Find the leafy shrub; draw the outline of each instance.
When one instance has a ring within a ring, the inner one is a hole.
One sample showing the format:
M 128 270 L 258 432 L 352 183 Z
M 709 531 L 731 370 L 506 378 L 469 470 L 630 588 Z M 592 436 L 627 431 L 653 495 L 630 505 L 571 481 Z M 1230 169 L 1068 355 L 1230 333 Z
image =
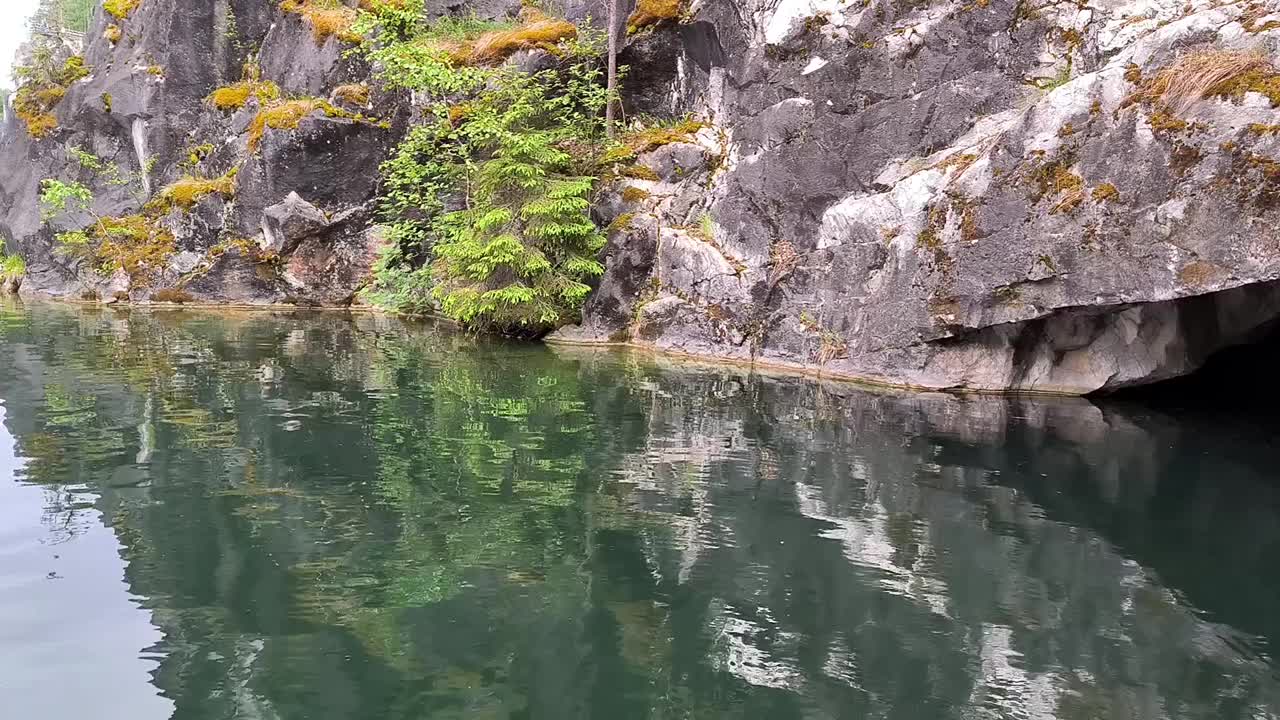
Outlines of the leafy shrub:
M 5 247 L 5 242 L 4 238 L 0 237 L 0 281 L 16 278 L 20 278 L 26 274 L 26 264 L 22 257 L 15 254 L 7 254 Z
M 605 240 L 590 218 L 590 200 L 605 145 L 602 113 L 608 94 L 602 84 L 598 37 L 581 41 L 571 23 L 528 12 L 521 28 L 481 31 L 477 27 L 428 26 L 413 38 L 386 41 L 389 34 L 370 27 L 382 42 L 366 44 L 366 51 L 381 70 L 384 84 L 456 100 L 436 105 L 436 118 L 413 128 L 383 169 L 382 211 L 387 241 L 366 296 L 374 302 L 401 311 L 422 312 L 437 308 L 465 326 L 524 336 L 537 336 L 575 319 L 591 287 L 586 283 L 604 270 L 595 257 Z M 486 65 L 516 48 L 555 42 L 563 61 L 558 69 L 531 74 Z

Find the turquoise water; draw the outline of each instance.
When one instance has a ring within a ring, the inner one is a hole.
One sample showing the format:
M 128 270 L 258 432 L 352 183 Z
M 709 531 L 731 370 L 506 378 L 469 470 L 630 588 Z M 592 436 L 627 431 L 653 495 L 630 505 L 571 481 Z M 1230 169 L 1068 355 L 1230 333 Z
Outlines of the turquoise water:
M 1271 654 L 1280 632 L 1280 453 L 1265 422 L 1074 401 L 871 394 L 843 385 L 678 364 L 644 356 L 506 344 L 374 317 L 313 313 L 151 312 L 0 303 L 0 704 L 5 718 L 75 719 L 708 718 L 1271 718 L 1280 716 L 1280 666 Z

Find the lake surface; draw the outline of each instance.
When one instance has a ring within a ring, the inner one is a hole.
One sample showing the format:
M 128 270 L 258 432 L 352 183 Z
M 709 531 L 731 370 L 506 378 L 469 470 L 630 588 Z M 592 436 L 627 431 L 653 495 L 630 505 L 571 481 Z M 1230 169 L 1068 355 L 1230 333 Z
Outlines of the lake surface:
M 3 716 L 33 720 L 587 718 L 901 718 L 1276 718 L 1280 709 L 1280 448 L 1265 420 L 1073 401 L 874 394 L 843 385 L 680 364 L 639 355 L 510 345 L 371 316 L 312 313 L 137 311 L 0 303 L 0 705 Z

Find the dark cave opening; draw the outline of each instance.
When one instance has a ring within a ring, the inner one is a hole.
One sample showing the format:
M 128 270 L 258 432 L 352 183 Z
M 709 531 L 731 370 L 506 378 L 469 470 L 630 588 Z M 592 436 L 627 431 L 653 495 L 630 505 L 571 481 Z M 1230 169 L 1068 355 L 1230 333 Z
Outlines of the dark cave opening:
M 1280 367 L 1280 320 L 1248 342 L 1223 349 L 1208 357 L 1200 369 L 1187 375 L 1147 385 L 1123 389 L 1105 397 L 1110 399 L 1137 403 L 1164 410 L 1195 410 L 1257 413 L 1270 412 L 1280 404 L 1280 383 L 1276 380 Z

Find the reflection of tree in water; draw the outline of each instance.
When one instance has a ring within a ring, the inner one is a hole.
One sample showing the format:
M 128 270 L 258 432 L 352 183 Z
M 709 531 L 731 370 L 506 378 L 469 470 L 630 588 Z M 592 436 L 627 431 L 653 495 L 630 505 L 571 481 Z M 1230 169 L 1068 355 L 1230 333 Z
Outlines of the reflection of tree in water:
M 962 707 L 971 717 L 1232 717 L 1276 712 L 1276 678 L 1239 633 L 1202 615 L 1132 555 L 1149 551 L 1132 538 L 1123 550 L 1089 527 L 1092 518 L 1133 502 L 1127 517 L 1159 533 L 1151 502 L 1172 459 L 1142 430 L 1062 405 L 879 396 L 717 370 L 668 373 L 633 357 L 557 357 L 546 349 L 490 344 L 371 317 L 105 313 L 43 309 L 0 313 L 0 386 L 30 479 L 63 495 L 87 486 L 125 547 L 129 580 L 167 635 L 157 684 L 176 700 L 183 717 L 954 717 Z M 1065 485 L 1073 477 L 1104 480 L 1102 504 Z M 1097 471 L 1100 462 L 1118 464 L 1137 475 L 1119 486 Z M 1254 596 L 1275 592 L 1265 579 L 1250 579 Z M 1225 544 L 1206 524 L 1206 546 Z

